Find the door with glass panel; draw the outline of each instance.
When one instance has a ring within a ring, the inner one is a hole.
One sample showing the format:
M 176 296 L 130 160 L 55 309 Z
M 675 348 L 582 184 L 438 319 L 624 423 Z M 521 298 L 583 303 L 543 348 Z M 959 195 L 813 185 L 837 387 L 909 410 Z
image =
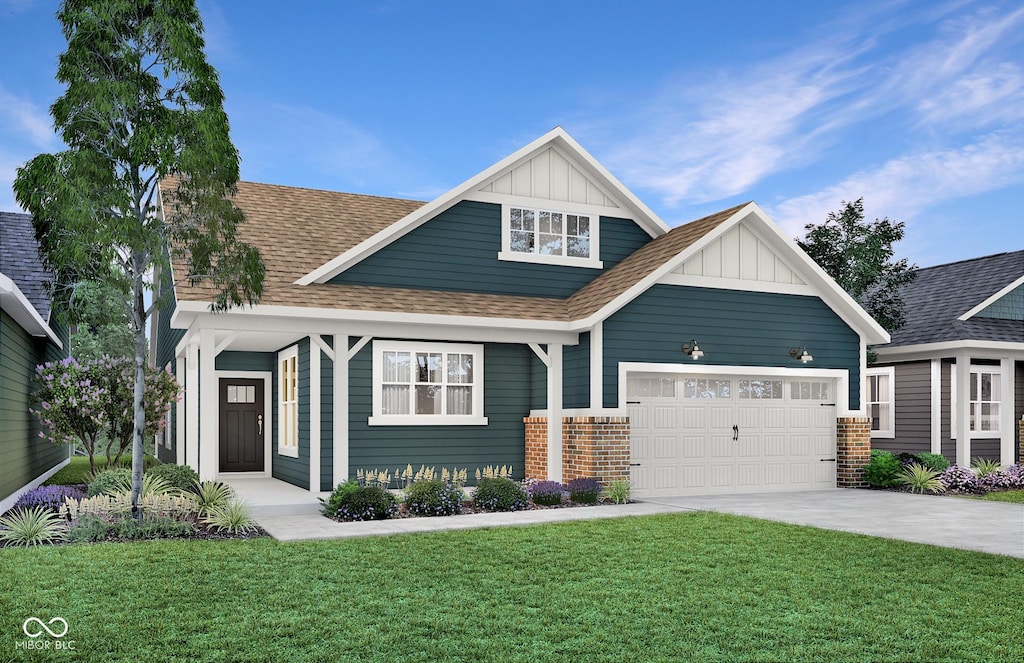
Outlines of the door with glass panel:
M 259 379 L 222 378 L 220 382 L 220 456 L 219 472 L 261 472 L 265 470 L 264 445 L 266 431 L 264 405 L 264 381 Z

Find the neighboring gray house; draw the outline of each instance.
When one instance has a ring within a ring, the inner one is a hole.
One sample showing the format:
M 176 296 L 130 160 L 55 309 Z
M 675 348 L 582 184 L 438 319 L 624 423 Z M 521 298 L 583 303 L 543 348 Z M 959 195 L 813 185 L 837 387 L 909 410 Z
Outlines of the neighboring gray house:
M 874 348 L 879 360 L 867 370 L 867 401 L 872 420 L 872 447 L 901 452 L 936 452 L 963 466 L 978 456 L 1010 464 L 1021 458 L 1020 427 L 1024 411 L 1024 249 L 920 269 L 915 280 L 901 291 L 906 305 L 906 325 L 892 334 L 891 342 Z M 970 365 L 970 370 L 958 371 L 958 367 Z
M 66 328 L 55 320 L 45 285 L 47 274 L 40 261 L 30 215 L 0 212 L 0 513 L 12 507 L 22 493 L 39 485 L 69 461 L 69 448 L 56 446 L 38 437 L 38 424 L 29 411 L 35 369 L 38 364 L 66 357 L 68 344 Z
M 258 305 L 212 314 L 210 289 L 189 284 L 178 269 L 173 303 L 157 316 L 153 360 L 175 372 L 186 388 L 157 451 L 162 459 L 191 465 L 203 476 L 269 476 L 320 493 L 363 470 L 429 466 L 473 469 L 489 465 L 513 465 L 516 477 L 630 479 L 638 496 L 821 488 L 855 484 L 871 447 L 860 386 L 867 345 L 887 342 L 889 335 L 752 202 L 671 229 L 559 127 L 435 199 L 424 202 L 241 182 L 234 200 L 247 216 L 239 235 L 259 248 L 267 266 L 264 296 Z M 161 200 L 175 185 L 165 180 Z

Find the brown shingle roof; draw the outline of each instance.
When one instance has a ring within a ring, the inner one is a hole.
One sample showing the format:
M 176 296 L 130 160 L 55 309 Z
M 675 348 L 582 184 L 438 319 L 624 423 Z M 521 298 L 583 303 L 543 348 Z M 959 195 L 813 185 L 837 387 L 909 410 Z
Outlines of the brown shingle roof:
M 563 299 L 333 284 L 296 285 L 294 281 L 331 260 L 422 206 L 423 202 L 246 182 L 239 182 L 235 203 L 246 214 L 246 222 L 240 227 L 239 238 L 259 248 L 267 268 L 261 305 L 503 318 L 565 322 L 589 317 L 734 214 L 743 204 L 678 227 L 647 244 L 569 298 Z M 207 285 L 190 286 L 187 282 L 176 285 L 177 300 L 205 302 L 213 300 L 213 289 Z M 162 183 L 165 187 L 175 185 L 170 178 Z M 178 270 L 177 280 L 185 276 Z

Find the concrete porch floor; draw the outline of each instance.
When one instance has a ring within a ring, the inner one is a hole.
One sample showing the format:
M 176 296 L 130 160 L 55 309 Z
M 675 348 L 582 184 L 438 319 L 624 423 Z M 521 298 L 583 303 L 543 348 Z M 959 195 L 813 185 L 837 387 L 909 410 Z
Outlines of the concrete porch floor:
M 262 524 L 262 519 L 269 516 L 282 516 L 314 514 L 320 517 L 319 497 L 327 497 L 330 493 L 314 493 L 277 479 L 259 476 L 229 475 L 219 475 L 218 480 L 230 485 L 238 497 L 248 503 L 252 510 L 254 517 Z

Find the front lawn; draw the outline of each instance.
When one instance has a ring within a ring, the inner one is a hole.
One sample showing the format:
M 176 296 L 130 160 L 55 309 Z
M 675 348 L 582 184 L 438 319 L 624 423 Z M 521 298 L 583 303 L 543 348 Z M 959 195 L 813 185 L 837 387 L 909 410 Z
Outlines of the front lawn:
M 89 482 L 92 476 L 89 461 L 87 456 L 76 455 L 71 457 L 70 462 L 47 480 L 43 485 L 70 485 L 85 484 Z M 107 469 L 108 461 L 107 456 L 96 456 L 95 461 L 98 470 Z M 121 457 L 119 467 L 131 468 L 132 456 L 127 454 Z M 157 459 L 147 454 L 144 458 L 144 467 L 149 468 L 157 463 Z
M 996 492 L 991 492 L 976 498 L 991 501 L 1015 503 L 1020 503 L 1024 504 L 1024 490 L 1008 490 L 1010 491 Z
M 290 661 L 297 660 L 751 660 L 796 661 L 1018 660 L 1024 648 L 1018 597 L 1024 596 L 1024 560 L 853 535 L 711 513 L 696 513 L 524 527 L 287 544 L 269 540 L 213 542 L 171 541 L 0 550 L 0 653 L 11 654 L 27 617 L 67 619 L 76 651 L 60 653 L 68 660 L 150 661 L 156 660 Z M 32 652 L 37 660 L 54 660 L 55 652 Z

